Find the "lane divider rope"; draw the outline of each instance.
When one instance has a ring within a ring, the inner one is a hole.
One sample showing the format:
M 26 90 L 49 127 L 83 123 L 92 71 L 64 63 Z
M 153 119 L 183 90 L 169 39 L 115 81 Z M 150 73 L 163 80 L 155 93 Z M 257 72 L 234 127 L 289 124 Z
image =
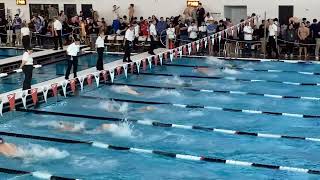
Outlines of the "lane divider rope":
M 154 154 L 159 156 L 172 158 L 190 161 L 203 161 L 209 163 L 219 163 L 237 166 L 255 167 L 257 168 L 277 170 L 283 171 L 303 173 L 311 174 L 320 175 L 320 171 L 319 170 L 300 168 L 287 166 L 283 166 L 267 164 L 250 162 L 234 160 L 230 160 L 216 157 L 202 156 L 197 155 L 181 154 L 170 152 L 159 150 L 154 150 L 139 148 L 131 147 L 117 146 L 95 141 L 80 141 L 84 144 L 90 145 L 92 147 L 103 149 L 107 149 L 119 151 L 126 151 L 136 153 L 150 154 Z M 64 139 L 63 141 L 58 140 L 56 141 L 54 140 L 58 138 L 38 136 L 37 140 L 51 141 L 61 143 L 77 141 L 79 140 Z M 0 132 L 0 134 L 9 134 L 5 136 L 21 137 L 23 138 L 34 139 L 32 138 L 27 138 L 35 135 L 31 135 L 12 133 Z
M 320 72 L 316 72 L 300 71 L 285 70 L 273 69 L 254 69 L 250 68 L 236 67 L 218 67 L 202 65 L 199 66 L 195 65 L 177 64 L 172 64 L 166 63 L 162 65 L 177 67 L 182 67 L 199 68 L 214 68 L 222 70 L 227 69 L 242 70 L 249 71 L 262 72 L 279 73 L 294 73 L 308 75 L 320 75 Z
M 189 104 L 191 105 L 185 104 L 178 104 L 167 102 L 146 101 L 132 100 L 123 99 L 111 98 L 104 98 L 91 96 L 87 96 L 81 95 L 83 96 L 77 96 L 77 98 L 90 99 L 105 100 L 123 102 L 136 103 L 141 104 L 162 105 L 169 105 L 182 108 L 204 109 L 211 110 L 221 111 L 230 112 L 234 112 L 252 114 L 261 114 L 270 115 L 283 116 L 299 118 L 314 119 L 319 119 L 320 115 L 314 115 L 304 114 L 292 113 L 280 112 L 266 111 L 247 109 L 241 109 L 229 108 L 213 106 L 195 105 Z
M 175 76 L 183 78 L 187 78 L 206 79 L 219 79 L 235 81 L 248 82 L 259 82 L 276 83 L 289 85 L 302 86 L 320 86 L 320 83 L 308 83 L 292 82 L 271 80 L 253 79 L 242 79 L 234 77 L 228 77 L 210 76 L 204 76 L 186 75 L 171 74 L 159 73 L 142 73 L 141 71 L 140 75 L 156 76 L 160 76 L 173 77 Z
M 115 83 L 106 83 L 106 85 L 124 86 L 137 87 L 145 88 L 162 89 L 175 90 L 180 89 L 198 92 L 211 93 L 219 93 L 228 94 L 245 95 L 262 96 L 271 98 L 282 99 L 293 99 L 312 100 L 316 100 L 316 101 L 320 100 L 320 97 L 299 96 L 285 95 L 266 94 L 250 92 L 238 91 L 219 90 L 207 89 L 199 89 L 186 87 L 182 88 L 172 87 L 156 86 L 152 85 L 139 85 L 135 84 Z
M 281 135 L 276 134 L 262 133 L 250 132 L 234 130 L 218 128 L 193 125 L 185 125 L 169 123 L 164 123 L 159 121 L 151 120 L 139 120 L 127 118 L 127 119 L 111 117 L 99 116 L 86 115 L 78 114 L 67 113 L 47 111 L 37 110 L 30 110 L 20 109 L 19 111 L 32 113 L 37 114 L 51 115 L 58 116 L 71 117 L 75 117 L 87 119 L 92 120 L 98 120 L 116 122 L 121 122 L 125 121 L 142 125 L 149 126 L 167 128 L 175 128 L 180 129 L 193 130 L 211 132 L 221 133 L 230 135 L 249 136 L 263 138 L 283 139 L 294 140 L 303 140 L 307 141 L 320 142 L 320 138 L 303 137 L 299 136 Z
M 74 178 L 69 178 L 63 177 L 52 175 L 50 173 L 39 171 L 33 171 L 35 172 L 20 170 L 5 168 L 0 167 L 0 172 L 2 173 L 9 174 L 22 175 L 26 175 L 28 174 L 32 176 L 40 179 L 57 180 L 79 180 Z

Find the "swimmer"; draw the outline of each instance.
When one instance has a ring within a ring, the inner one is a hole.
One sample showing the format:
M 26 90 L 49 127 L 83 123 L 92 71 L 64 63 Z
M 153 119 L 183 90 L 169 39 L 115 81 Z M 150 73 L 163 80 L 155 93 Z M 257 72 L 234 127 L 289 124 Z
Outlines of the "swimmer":
M 195 67 L 194 69 L 198 72 L 202 74 L 204 74 L 208 76 L 210 75 L 209 68 L 203 67 Z
M 17 154 L 17 147 L 13 144 L 7 143 L 3 140 L 5 139 L 0 138 L 0 154 L 1 154 L 8 157 L 15 157 Z
M 152 111 L 155 111 L 157 108 L 153 106 L 148 106 L 140 108 L 137 110 L 137 111 L 141 113 Z
M 72 123 L 68 123 L 60 121 L 58 126 L 57 129 L 64 132 L 68 132 L 79 133 L 83 131 L 84 129 L 84 127 L 78 126 L 77 125 Z
M 122 86 L 117 88 L 119 89 L 117 91 L 121 93 L 121 92 L 124 93 L 122 92 L 129 93 L 127 94 L 138 96 L 142 94 L 138 92 L 127 86 Z

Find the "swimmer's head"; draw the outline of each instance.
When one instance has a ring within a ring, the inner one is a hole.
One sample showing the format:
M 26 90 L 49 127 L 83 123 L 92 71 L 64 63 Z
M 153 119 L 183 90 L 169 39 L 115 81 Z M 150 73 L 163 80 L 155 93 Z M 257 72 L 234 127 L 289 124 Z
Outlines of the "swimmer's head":
M 183 83 L 183 86 L 186 87 L 191 87 L 193 85 L 189 83 Z
M 4 144 L 5 142 L 3 138 L 0 138 L 0 144 Z

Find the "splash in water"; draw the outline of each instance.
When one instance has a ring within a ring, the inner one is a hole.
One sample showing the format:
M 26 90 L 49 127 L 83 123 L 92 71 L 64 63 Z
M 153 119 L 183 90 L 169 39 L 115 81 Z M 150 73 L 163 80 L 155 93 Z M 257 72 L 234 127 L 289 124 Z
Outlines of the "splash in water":
M 124 102 L 126 103 L 120 103 L 113 101 L 105 101 L 107 102 L 103 102 L 99 103 L 99 108 L 103 109 L 109 112 L 114 112 L 127 113 L 129 108 L 129 107 L 128 103 Z
M 133 129 L 133 125 L 130 123 L 126 121 L 123 122 L 118 124 L 104 124 L 97 128 L 93 130 L 85 132 L 88 134 L 96 134 L 109 133 L 113 136 L 115 137 L 128 138 L 133 138 L 135 137 Z
M 228 68 L 226 68 L 221 71 L 224 73 L 233 75 L 240 74 L 240 72 L 236 70 Z
M 161 90 L 154 92 L 155 93 L 151 96 L 153 97 L 157 97 L 170 96 L 180 97 L 182 96 L 181 93 L 175 90 L 169 90 L 161 89 Z
M 25 161 L 23 162 L 30 163 L 39 161 L 52 160 L 57 159 L 61 159 L 65 158 L 70 155 L 67 151 L 63 150 L 61 151 L 55 148 L 51 147 L 49 147 L 49 148 L 34 144 L 28 144 L 30 145 L 18 147 L 17 152 L 17 156 L 15 157 L 21 158 Z
M 125 85 L 126 86 L 111 86 L 111 90 L 117 93 L 119 93 L 124 94 L 124 93 L 137 96 L 142 94 L 139 93 L 135 90 Z

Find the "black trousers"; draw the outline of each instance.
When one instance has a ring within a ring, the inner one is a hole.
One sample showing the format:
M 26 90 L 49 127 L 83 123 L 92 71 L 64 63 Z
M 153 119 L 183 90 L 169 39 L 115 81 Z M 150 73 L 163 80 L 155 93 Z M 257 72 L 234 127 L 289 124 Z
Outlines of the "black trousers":
M 65 79 L 69 79 L 70 72 L 73 65 L 73 67 L 74 78 L 78 77 L 77 76 L 78 59 L 78 57 L 76 56 L 68 56 L 68 65 L 67 70 L 65 75 Z
M 26 51 L 27 50 L 30 48 L 30 36 L 28 35 L 24 36 L 23 35 L 22 40 L 23 47 Z
M 148 52 L 150 54 L 154 54 L 154 51 L 156 44 L 155 40 L 153 36 L 150 36 L 150 40 L 151 40 L 150 44 L 150 48 Z
M 101 48 L 97 48 L 98 58 L 96 66 L 96 69 L 100 71 L 103 70 L 103 57 L 105 48 L 103 47 L 99 47 Z
M 124 53 L 123 61 L 126 62 L 128 58 L 128 61 L 131 61 L 131 57 L 130 59 L 132 47 L 133 46 L 131 41 L 126 40 L 124 48 L 125 55 Z
M 57 35 L 54 36 L 54 48 L 57 49 L 58 49 L 58 41 L 61 49 L 63 48 L 62 43 L 62 38 L 61 34 L 62 36 L 62 31 L 61 30 L 57 30 Z
M 23 90 L 26 90 L 31 89 L 31 83 L 32 77 L 33 65 L 24 65 L 22 69 L 25 75 L 25 78 L 23 82 Z
M 273 50 L 276 54 L 276 58 L 280 57 L 279 56 L 278 50 L 277 48 L 277 44 L 275 38 L 276 37 L 270 36 L 269 35 L 269 39 L 268 46 L 269 46 L 268 51 L 268 55 L 271 56 L 272 56 L 272 52 Z
M 293 42 L 291 43 L 287 43 L 286 46 L 286 51 L 287 55 L 289 55 L 293 54 L 294 46 Z

